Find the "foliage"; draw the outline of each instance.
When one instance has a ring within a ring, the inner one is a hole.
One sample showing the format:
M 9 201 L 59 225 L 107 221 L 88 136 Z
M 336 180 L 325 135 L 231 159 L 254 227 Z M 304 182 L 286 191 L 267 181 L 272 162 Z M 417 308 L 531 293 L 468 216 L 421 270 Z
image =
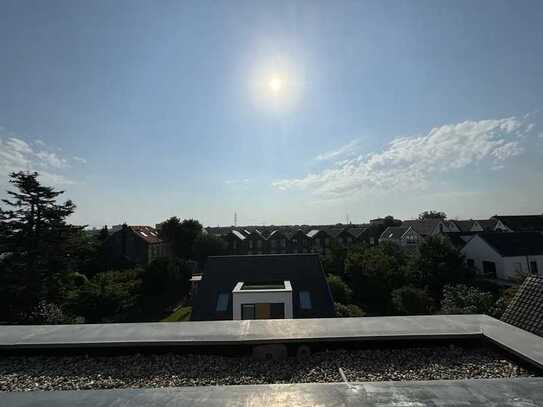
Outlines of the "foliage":
M 443 288 L 443 293 L 441 303 L 441 314 L 490 314 L 494 312 L 495 301 L 491 293 L 480 290 L 474 287 L 469 287 L 463 284 L 456 285 L 448 285 Z
M 425 290 L 410 286 L 405 286 L 392 291 L 392 302 L 396 312 L 402 315 L 419 315 L 430 314 L 433 309 L 433 303 L 432 299 Z
M 0 319 L 17 320 L 22 315 L 30 315 L 40 302 L 55 303 L 58 299 L 58 287 L 55 283 L 63 273 L 68 272 L 74 268 L 74 252 L 73 237 L 79 233 L 80 229 L 67 224 L 65 219 L 74 212 L 75 206 L 70 200 L 58 204 L 57 199 L 63 192 L 41 185 L 38 179 L 38 173 L 17 172 L 10 174 L 10 182 L 16 189 L 15 191 L 7 190 L 8 199 L 1 199 L 6 208 L 0 208 L 0 247 L 6 252 L 10 253 L 9 259 L 0 263 Z
M 172 243 L 172 247 L 175 255 L 180 258 L 185 259 L 193 258 L 193 246 L 196 239 L 202 232 L 203 229 L 201 224 L 196 220 L 192 219 L 180 221 L 179 217 L 172 217 L 165 221 L 161 226 L 160 235 L 163 239 Z
M 352 299 L 352 291 L 348 285 L 337 275 L 330 274 L 327 278 L 328 284 L 330 288 L 334 301 L 344 304 L 350 303 Z
M 165 318 L 160 321 L 162 322 L 175 322 L 190 321 L 192 309 L 192 307 L 188 306 L 186 307 L 181 307 L 176 310 L 171 314 Z
M 430 219 L 446 219 L 447 217 L 446 213 L 444 212 L 431 210 L 429 211 L 425 211 L 419 214 L 418 218 L 419 220 Z
M 335 303 L 336 315 L 338 317 L 362 317 L 366 315 L 366 313 L 358 306 L 354 304 L 345 305 L 337 302 Z
M 333 239 L 331 246 L 326 255 L 322 257 L 321 262 L 324 270 L 326 274 L 333 274 L 341 277 L 345 277 L 345 261 L 348 253 L 348 249 L 336 244 Z
M 399 246 L 390 243 L 377 246 L 365 248 L 356 248 L 350 252 L 346 260 L 346 273 L 351 276 L 353 293 L 358 303 L 364 304 L 371 314 L 384 315 L 388 314 L 392 311 L 391 296 L 391 292 L 395 289 L 403 286 L 405 279 L 405 270 L 406 258 Z
M 468 269 L 465 265 L 463 255 L 453 246 L 446 240 L 435 237 L 430 237 L 419 246 L 418 254 L 411 265 L 410 276 L 411 281 L 420 288 L 426 288 L 434 300 L 438 302 L 440 298 L 442 289 L 444 285 L 462 283 L 469 281 L 471 276 Z
M 199 234 L 194 241 L 192 250 L 195 261 L 196 259 L 202 268 L 205 263 L 208 257 L 211 256 L 226 254 L 226 242 L 219 237 L 214 235 L 205 233 Z
M 103 273 L 99 273 L 94 276 L 78 290 L 69 303 L 69 309 L 76 315 L 80 315 L 84 317 L 86 321 L 90 323 L 116 321 L 123 320 L 123 315 L 137 305 L 141 290 L 141 276 L 143 272 L 140 268 L 131 270 L 117 271 L 110 271 Z
M 178 259 L 168 258 L 158 258 L 149 264 L 145 269 L 143 276 L 143 288 L 142 292 L 143 296 L 143 310 L 147 313 L 152 313 L 155 311 L 159 311 L 170 305 L 173 305 L 181 301 L 188 293 L 190 289 L 190 285 L 191 269 L 187 263 Z

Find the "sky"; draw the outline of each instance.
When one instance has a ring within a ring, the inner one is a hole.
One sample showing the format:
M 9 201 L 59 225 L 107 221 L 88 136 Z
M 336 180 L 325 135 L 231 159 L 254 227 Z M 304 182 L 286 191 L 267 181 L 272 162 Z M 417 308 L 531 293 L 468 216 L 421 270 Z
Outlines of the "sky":
M 171 216 L 199 219 L 204 225 L 233 225 L 235 212 L 240 225 L 364 222 L 386 214 L 409 220 L 425 210 L 442 210 L 451 218 L 487 218 L 495 214 L 543 213 L 543 2 L 539 1 L 322 1 L 64 1 L 0 0 L 0 190 L 6 191 L 10 171 L 38 171 L 42 182 L 63 190 L 78 206 L 70 221 L 93 226 L 124 223 L 152 225 Z

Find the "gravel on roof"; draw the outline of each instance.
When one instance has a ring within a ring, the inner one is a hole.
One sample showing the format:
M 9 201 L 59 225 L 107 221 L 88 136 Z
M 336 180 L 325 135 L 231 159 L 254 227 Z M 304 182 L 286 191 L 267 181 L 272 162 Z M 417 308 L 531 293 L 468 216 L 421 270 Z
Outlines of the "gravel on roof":
M 0 358 L 0 391 L 71 390 L 216 385 L 331 382 L 343 381 L 339 371 L 340 366 L 349 381 L 429 380 L 444 379 L 502 378 L 525 376 L 536 376 L 535 372 L 519 365 L 494 349 L 488 348 L 466 348 L 452 345 L 415 348 L 374 349 L 356 350 L 337 350 L 315 353 L 303 361 L 292 358 L 275 361 L 263 361 L 245 357 L 233 357 L 209 355 L 165 354 L 139 354 L 119 356 L 11 356 Z

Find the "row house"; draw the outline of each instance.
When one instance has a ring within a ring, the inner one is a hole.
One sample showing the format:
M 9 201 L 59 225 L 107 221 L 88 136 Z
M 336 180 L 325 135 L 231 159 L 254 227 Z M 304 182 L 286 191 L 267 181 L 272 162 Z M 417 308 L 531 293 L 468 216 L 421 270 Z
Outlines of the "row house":
M 244 229 L 230 229 L 230 231 L 222 236 L 227 243 L 228 251 L 229 254 L 264 254 L 271 253 L 276 254 L 299 253 L 318 253 L 323 255 L 328 254 L 332 247 L 348 247 L 355 244 L 364 243 L 368 243 L 368 236 L 364 233 L 367 228 L 339 228 L 313 229 L 305 232 L 301 229 L 293 229 L 289 230 L 285 228 L 272 230 L 268 236 L 256 229 L 251 231 Z

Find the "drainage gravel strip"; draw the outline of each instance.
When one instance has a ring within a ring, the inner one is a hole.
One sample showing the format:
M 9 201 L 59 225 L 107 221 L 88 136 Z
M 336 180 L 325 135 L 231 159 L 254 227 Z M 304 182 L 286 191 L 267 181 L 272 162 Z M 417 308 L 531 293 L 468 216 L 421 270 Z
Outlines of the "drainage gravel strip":
M 322 382 L 339 382 L 343 380 L 338 370 L 339 365 L 349 382 L 366 381 L 502 378 L 525 376 L 536 376 L 535 372 L 519 365 L 499 352 L 488 348 L 465 348 L 457 346 L 389 349 L 337 350 L 316 353 L 301 361 L 291 358 L 280 360 L 263 361 L 245 357 L 233 357 L 209 355 L 165 354 L 137 354 L 125 356 L 14 356 L 0 357 L 0 391 L 69 390 L 187 386 Z

